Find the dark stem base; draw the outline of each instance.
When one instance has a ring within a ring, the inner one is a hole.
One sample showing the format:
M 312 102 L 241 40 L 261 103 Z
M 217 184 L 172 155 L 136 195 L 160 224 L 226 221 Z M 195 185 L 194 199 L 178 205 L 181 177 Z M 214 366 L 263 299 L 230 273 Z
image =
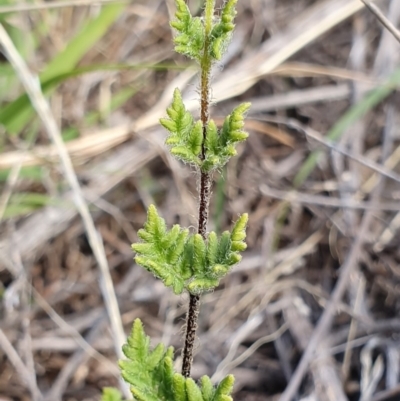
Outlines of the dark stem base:
M 183 351 L 182 374 L 185 377 L 190 377 L 191 368 L 193 360 L 193 350 L 195 342 L 197 326 L 197 322 L 200 308 L 200 296 L 189 294 L 190 296 L 189 306 L 186 318 L 186 323 L 185 342 Z M 208 208 L 211 191 L 211 175 L 208 173 L 201 173 L 200 182 L 200 188 L 199 192 L 200 196 L 199 210 L 198 233 L 201 234 L 204 239 L 206 239 L 206 235 L 208 215 Z
M 187 378 L 190 377 L 191 368 L 193 360 L 193 351 L 196 337 L 197 323 L 199 313 L 200 309 L 200 296 L 190 294 L 189 306 L 186 318 L 186 332 L 184 349 L 183 350 L 182 375 Z

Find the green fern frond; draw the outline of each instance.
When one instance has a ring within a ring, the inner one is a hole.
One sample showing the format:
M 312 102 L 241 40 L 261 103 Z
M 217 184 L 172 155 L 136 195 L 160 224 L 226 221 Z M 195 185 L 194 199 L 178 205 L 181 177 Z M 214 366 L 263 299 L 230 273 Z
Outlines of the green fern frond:
M 162 393 L 167 395 L 167 401 L 172 400 L 174 396 L 174 390 L 173 386 L 175 371 L 174 373 L 173 358 L 173 347 L 169 347 L 172 348 L 167 352 L 163 362 L 163 366 L 161 366 L 161 374 L 159 378 L 159 389 Z
M 173 96 L 173 100 L 171 106 L 167 108 L 167 113 L 170 118 L 169 120 L 164 118 L 160 119 L 160 122 L 170 133 L 166 141 L 166 145 L 175 145 L 181 143 L 189 134 L 192 128 L 193 124 L 193 118 L 190 112 L 187 111 L 183 103 L 182 97 L 180 92 L 178 88 L 175 88 Z
M 166 144 L 170 146 L 171 153 L 179 159 L 183 161 L 197 166 L 201 164 L 200 156 L 202 148 L 203 135 L 201 122 L 194 123 L 191 113 L 187 111 L 183 103 L 181 94 L 179 89 L 175 89 L 171 106 L 166 110 L 169 117 L 169 119 L 161 117 L 160 122 L 170 133 L 166 140 Z
M 122 396 L 119 390 L 116 389 L 111 387 L 104 387 L 102 393 L 101 401 L 123 401 L 122 398 Z
M 159 344 L 152 350 L 150 346 L 150 338 L 146 336 L 141 319 L 136 319 L 127 342 L 123 347 L 123 352 L 128 359 L 119 361 L 123 379 L 131 385 L 131 391 L 137 401 L 232 401 L 230 395 L 233 385 L 233 377 L 227 376 L 217 387 L 213 386 L 209 377 L 203 376 L 198 386 L 194 380 L 185 377 L 174 371 L 173 354 L 174 350 L 172 346 L 165 350 L 164 344 Z M 122 401 L 120 393 L 114 389 L 108 388 L 103 391 L 102 401 Z
M 229 272 L 233 265 L 237 264 L 241 259 L 240 250 L 246 249 L 246 243 L 244 242 L 246 235 L 245 231 L 248 219 L 248 214 L 244 214 L 236 221 L 231 234 L 228 230 L 222 234 L 219 240 L 217 236 L 214 232 L 210 232 L 205 243 L 199 234 L 195 235 L 194 255 L 193 266 L 193 275 L 187 286 L 188 291 L 192 294 L 197 295 L 215 289 L 219 284 L 219 280 Z
M 188 279 L 192 277 L 193 272 L 192 268 L 193 264 L 194 252 L 194 235 L 190 236 L 185 244 L 183 252 L 182 257 L 178 262 L 180 271 L 182 272 L 182 276 L 186 279 Z
M 144 242 L 132 244 L 132 249 L 137 253 L 135 257 L 136 263 L 142 266 L 158 278 L 162 280 L 166 286 L 171 286 L 177 295 L 183 292 L 185 279 L 190 276 L 187 264 L 178 262 L 184 257 L 185 245 L 189 232 L 176 225 L 169 231 L 166 229 L 165 220 L 159 216 L 154 205 L 151 205 L 148 210 L 147 219 L 143 229 L 139 230 L 138 235 Z
M 224 264 L 228 258 L 230 253 L 231 247 L 231 235 L 229 231 L 224 231 L 221 236 L 219 242 L 217 250 L 217 253 L 216 262 L 220 264 Z
M 123 347 L 123 352 L 128 359 L 119 362 L 123 379 L 131 385 L 131 391 L 137 400 L 142 401 L 168 401 L 172 399 L 172 386 L 168 386 L 169 381 L 172 382 L 171 371 L 166 370 L 165 365 L 171 358 L 173 354 L 173 349 L 171 346 L 166 352 L 164 344 L 158 344 L 152 351 L 150 348 L 150 338 L 145 334 L 141 320 L 137 318 L 133 325 L 132 331 L 126 343 Z
M 245 114 L 250 107 L 250 103 L 243 103 L 234 109 L 231 114 L 226 117 L 222 128 L 219 133 L 214 121 L 210 120 L 207 129 L 207 134 L 205 142 L 205 159 L 201 165 L 201 170 L 207 172 L 216 169 L 222 168 L 228 161 L 231 157 L 236 155 L 235 145 L 240 142 L 244 141 L 248 137 L 248 133 L 243 130 L 244 124 L 244 118 Z
M 205 145 L 207 150 L 212 153 L 216 155 L 218 154 L 219 148 L 219 139 L 217 126 L 213 120 L 210 120 L 207 127 Z
M 195 234 L 193 243 L 194 247 L 193 270 L 195 275 L 201 275 L 203 274 L 206 267 L 206 244 L 204 240 L 200 234 Z
M 212 266 L 216 264 L 216 259 L 218 248 L 218 238 L 216 233 L 214 232 L 210 232 L 207 239 L 207 253 L 206 258 L 207 256 L 207 262 L 209 266 Z
M 247 247 L 246 242 L 245 244 L 244 240 L 246 237 L 246 228 L 248 220 L 248 215 L 249 214 L 245 213 L 237 220 L 232 230 L 231 237 L 232 244 L 231 246 L 231 250 L 235 252 L 238 251 L 244 251 Z
M 250 107 L 251 103 L 243 103 L 238 106 L 233 110 L 231 114 L 226 117 L 220 136 L 220 143 L 222 147 L 226 147 L 227 145 L 243 141 L 248 137 L 248 134 L 244 131 L 242 129 L 244 125 L 244 116 Z
M 232 233 L 225 231 L 220 238 L 217 245 L 215 243 L 215 235 L 212 236 L 212 241 L 207 244 L 209 245 L 208 252 L 208 259 L 213 261 L 210 277 L 221 278 L 226 275 L 233 265 L 237 264 L 241 259 L 239 252 L 245 250 L 247 246 L 245 242 L 246 234 L 246 227 L 248 220 L 248 214 L 243 214 L 236 222 L 232 230 Z
M 204 47 L 205 37 L 204 27 L 200 18 L 197 17 L 193 18 L 187 5 L 184 0 L 175 0 L 177 10 L 175 14 L 176 19 L 169 24 L 178 32 L 174 39 L 175 47 L 175 51 L 196 60 L 200 60 L 202 55 L 202 51 Z
M 246 236 L 245 231 L 248 218 L 248 214 L 243 214 L 236 222 L 231 233 L 227 231 L 223 233 L 219 239 L 214 232 L 209 233 L 206 242 L 200 234 L 189 235 L 189 231 L 181 229 L 179 225 L 173 226 L 171 230 L 167 229 L 164 219 L 159 216 L 155 206 L 151 205 L 148 211 L 147 220 L 143 229 L 139 230 L 138 235 L 143 242 L 132 244 L 132 248 L 137 254 L 135 258 L 136 263 L 142 266 L 164 282 L 165 286 L 171 286 L 176 294 L 181 294 L 185 288 L 192 294 L 200 294 L 212 290 L 219 285 L 219 280 L 227 274 L 233 265 L 242 260 L 239 252 L 247 249 L 244 240 Z
M 190 151 L 191 149 L 192 154 L 197 156 L 200 155 L 202 148 L 203 138 L 203 134 L 202 130 L 203 130 L 201 121 L 197 121 L 194 125 L 188 137 L 188 141 L 187 141 Z
M 232 32 L 235 26 L 233 22 L 236 15 L 236 11 L 235 7 L 238 0 L 228 0 L 225 4 L 222 10 L 221 16 L 219 22 L 213 28 L 211 32 L 211 56 L 217 60 L 220 60 L 228 45 L 231 37 Z

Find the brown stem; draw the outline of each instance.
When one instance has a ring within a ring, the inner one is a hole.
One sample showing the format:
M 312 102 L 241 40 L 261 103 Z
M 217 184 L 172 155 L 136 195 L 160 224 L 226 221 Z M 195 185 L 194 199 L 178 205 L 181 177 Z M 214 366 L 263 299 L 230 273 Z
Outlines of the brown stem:
M 207 226 L 209 207 L 209 203 L 211 192 L 211 174 L 202 172 L 200 179 L 200 200 L 199 205 L 198 228 L 198 233 L 206 240 Z
M 215 0 L 205 0 L 205 22 L 204 20 L 205 36 L 204 52 L 201 62 L 201 94 L 200 103 L 201 109 L 200 116 L 202 124 L 203 134 L 203 138 L 201 158 L 204 160 L 206 156 L 205 144 L 208 124 L 209 120 L 210 96 L 210 76 L 212 61 L 209 52 L 210 40 L 210 36 L 214 11 Z M 193 360 L 193 351 L 195 340 L 197 327 L 197 323 L 200 307 L 200 296 L 196 295 L 190 294 L 189 306 L 186 318 L 186 326 L 185 343 L 183 351 L 182 376 L 189 377 Z M 211 190 L 211 173 L 201 172 L 200 177 L 199 202 L 198 231 L 205 241 L 207 233 L 208 209 Z
M 197 327 L 197 322 L 200 309 L 200 296 L 190 294 L 189 308 L 188 309 L 186 319 L 186 330 L 184 350 L 183 355 L 182 370 L 182 374 L 185 378 L 190 377 L 190 375 L 193 359 L 193 352 Z
M 189 306 L 186 318 L 186 325 L 185 342 L 183 351 L 182 374 L 185 377 L 190 377 L 191 368 L 193 360 L 193 352 L 197 327 L 197 322 L 200 309 L 200 296 L 190 294 Z M 207 223 L 208 217 L 208 207 L 211 189 L 211 176 L 207 173 L 201 173 L 200 182 L 200 197 L 199 212 L 198 233 L 202 235 L 203 238 L 206 238 Z
M 189 306 L 186 318 L 186 325 L 185 342 L 183 351 L 182 374 L 185 377 L 190 377 L 190 375 L 193 359 L 193 350 L 195 342 L 197 326 L 197 322 L 200 309 L 200 296 L 190 294 Z M 201 97 L 200 102 L 201 110 L 200 115 L 203 131 L 203 138 L 201 158 L 204 160 L 206 155 L 205 142 L 209 118 L 210 96 L 210 79 L 211 61 L 208 50 L 210 41 L 206 39 L 204 50 L 204 56 L 201 65 Z M 200 174 L 198 233 L 206 240 L 207 232 L 208 210 L 211 191 L 211 177 L 210 173 L 202 172 Z M 213 7 L 213 2 L 209 2 L 208 7 Z M 206 37 L 208 36 L 206 31 Z

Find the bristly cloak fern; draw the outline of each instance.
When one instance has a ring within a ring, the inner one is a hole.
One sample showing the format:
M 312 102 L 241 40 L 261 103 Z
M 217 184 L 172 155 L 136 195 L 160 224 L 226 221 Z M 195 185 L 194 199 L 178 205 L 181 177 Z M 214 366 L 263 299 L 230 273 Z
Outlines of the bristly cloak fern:
M 203 376 L 198 384 L 189 377 L 193 358 L 193 350 L 200 295 L 217 287 L 220 281 L 241 258 L 240 252 L 246 249 L 245 239 L 248 214 L 243 214 L 236 220 L 231 232 L 225 231 L 219 236 L 214 232 L 206 233 L 208 209 L 212 172 L 222 168 L 236 152 L 236 145 L 249 137 L 244 130 L 244 118 L 250 106 L 249 102 L 238 105 L 226 119 L 219 130 L 214 121 L 209 119 L 210 75 L 212 64 L 221 59 L 233 32 L 237 0 L 226 0 L 218 17 L 214 15 L 215 0 L 205 0 L 204 18 L 193 17 L 184 0 L 175 0 L 177 11 L 171 24 L 176 34 L 174 38 L 175 50 L 197 61 L 201 69 L 201 121 L 196 121 L 184 105 L 180 91 L 175 89 L 172 103 L 167 110 L 168 117 L 160 120 L 161 125 L 170 132 L 165 143 L 176 158 L 195 167 L 201 177 L 198 233 L 194 234 L 176 224 L 169 230 L 153 204 L 149 207 L 145 226 L 138 231 L 139 242 L 132 244 L 132 249 L 136 252 L 135 261 L 161 280 L 177 294 L 187 291 L 190 295 L 185 344 L 182 361 L 182 374 L 174 371 L 173 348 L 158 344 L 153 350 L 139 319 L 135 320 L 131 333 L 123 350 L 127 359 L 119 362 L 124 380 L 131 385 L 131 391 L 137 401 L 232 401 L 233 376 L 229 375 L 214 388 L 209 377 Z M 104 390 L 102 401 L 122 401 L 120 392 L 109 388 Z
M 148 210 L 147 220 L 143 228 L 137 232 L 142 242 L 132 244 L 132 249 L 137 253 L 135 261 L 163 281 L 166 286 L 170 286 L 176 294 L 182 293 L 184 289 L 193 294 L 199 294 L 213 289 L 219 284 L 219 280 L 229 272 L 230 268 L 241 260 L 239 252 L 246 249 L 245 236 L 245 231 L 248 218 L 248 214 L 243 214 L 236 222 L 231 233 L 227 230 L 218 238 L 214 232 L 210 232 L 206 241 L 198 234 L 189 234 L 188 230 L 181 229 L 179 225 L 174 225 L 170 231 L 166 227 L 165 220 L 159 216 L 155 207 L 151 205 Z

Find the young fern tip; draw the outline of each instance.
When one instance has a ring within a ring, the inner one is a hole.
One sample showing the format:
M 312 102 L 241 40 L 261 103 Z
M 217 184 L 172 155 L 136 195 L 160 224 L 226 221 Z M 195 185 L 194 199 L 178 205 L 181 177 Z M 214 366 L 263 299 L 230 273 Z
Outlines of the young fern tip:
M 212 54 L 213 58 L 217 60 L 221 60 L 222 56 L 226 49 L 228 45 L 233 31 L 235 26 L 233 22 L 236 15 L 236 11 L 235 7 L 238 0 L 228 0 L 223 7 L 219 23 L 214 26 L 211 33 L 212 41 Z
M 222 56 L 226 50 L 231 38 L 232 33 L 234 29 L 234 19 L 236 15 L 236 7 L 237 0 L 228 0 L 223 6 L 220 17 L 216 19 L 207 38 L 206 26 L 199 17 L 192 17 L 189 9 L 184 0 L 175 0 L 177 10 L 175 14 L 175 20 L 169 24 L 176 30 L 176 36 L 174 37 L 175 49 L 176 52 L 187 56 L 199 62 L 205 57 L 203 51 L 208 40 L 209 44 L 207 57 L 208 56 L 217 61 L 221 60 Z M 205 4 L 214 2 L 207 0 Z
M 177 33 L 174 39 L 175 49 L 176 52 L 184 55 L 190 58 L 200 61 L 202 56 L 202 50 L 204 49 L 205 39 L 205 35 L 203 23 L 199 17 L 193 18 L 187 5 L 184 0 L 175 0 L 177 10 L 175 14 L 176 19 L 169 24 L 175 29 Z

